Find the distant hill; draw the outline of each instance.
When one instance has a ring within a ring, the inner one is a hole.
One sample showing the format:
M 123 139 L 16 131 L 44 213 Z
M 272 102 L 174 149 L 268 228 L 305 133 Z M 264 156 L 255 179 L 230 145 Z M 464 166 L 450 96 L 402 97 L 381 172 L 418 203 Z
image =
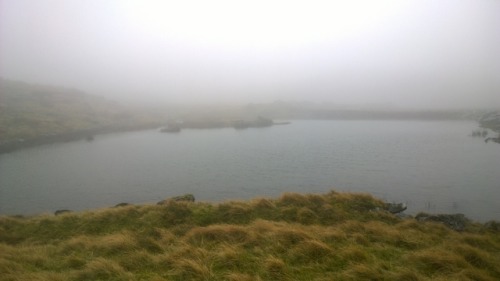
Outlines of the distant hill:
M 482 112 L 476 112 L 472 110 L 404 110 L 393 108 L 362 107 L 348 106 L 342 106 L 328 103 L 296 102 L 274 101 L 276 102 L 264 104 L 248 104 L 243 109 L 244 114 L 255 116 L 264 116 L 275 119 L 302 119 L 347 120 L 365 120 L 369 119 L 378 120 L 475 120 L 482 116 Z
M 165 104 L 160 103 L 141 107 L 126 105 L 74 89 L 47 85 L 32 84 L 0 78 L 0 153 L 23 147 L 58 141 L 64 141 L 87 138 L 95 134 L 117 131 L 131 130 L 164 126 L 170 121 L 182 121 L 195 124 L 202 123 L 204 128 L 211 124 L 230 123 L 236 120 L 253 120 L 259 116 L 271 119 L 320 119 L 343 120 L 370 119 L 376 120 L 385 119 L 456 120 L 478 120 L 485 112 L 459 110 L 445 111 L 405 111 L 388 108 L 364 108 L 340 106 L 333 104 L 322 104 L 307 102 L 290 102 L 280 101 L 262 104 L 250 104 L 242 106 L 218 104 L 206 105 L 187 104 L 183 105 Z
M 139 113 L 139 111 L 131 109 L 112 101 L 85 93 L 75 89 L 44 85 L 32 84 L 0 78 L 0 144 L 18 142 L 27 140 L 45 138 L 79 132 L 89 132 L 131 127 L 152 126 L 155 122 L 154 117 Z

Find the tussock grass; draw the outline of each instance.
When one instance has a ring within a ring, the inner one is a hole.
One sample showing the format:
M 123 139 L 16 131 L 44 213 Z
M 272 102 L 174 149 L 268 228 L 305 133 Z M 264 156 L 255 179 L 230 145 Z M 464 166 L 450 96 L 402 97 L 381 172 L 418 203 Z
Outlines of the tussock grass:
M 251 275 L 234 272 L 227 274 L 225 280 L 230 281 L 259 281 L 262 279 L 258 278 L 255 278 L 252 276 Z
M 102 258 L 97 258 L 87 263 L 83 269 L 78 271 L 73 275 L 75 280 L 126 280 L 132 278 L 132 274 L 126 271 L 117 263 L 111 260 Z
M 349 268 L 340 276 L 340 280 L 383 280 L 383 273 L 380 269 L 380 268 L 372 266 L 369 266 L 365 264 L 356 264 Z
M 278 198 L 259 198 L 248 201 L 233 201 L 216 204 L 171 201 L 163 205 L 128 206 L 77 213 L 70 213 L 59 216 L 43 215 L 32 217 L 0 217 L 0 280 L 244 280 L 466 280 L 500 280 L 500 234 L 495 221 L 484 224 L 471 223 L 461 233 L 435 222 L 420 222 L 412 218 L 402 219 L 382 210 L 383 202 L 366 194 L 330 192 L 326 194 L 309 194 L 287 193 Z
M 199 260 L 187 259 L 183 258 L 175 261 L 173 273 L 175 276 L 181 280 L 209 280 L 213 278 L 213 274 L 210 268 L 203 261 Z
M 272 239 L 280 242 L 280 244 L 287 248 L 291 247 L 306 240 L 312 239 L 311 234 L 299 227 L 283 227 L 283 225 L 276 225 L 273 232 L 271 232 L 273 236 Z
M 218 248 L 214 256 L 214 266 L 220 269 L 232 269 L 237 270 L 240 268 L 244 268 L 246 263 L 245 258 L 245 251 L 240 247 L 235 246 L 233 245 L 225 244 Z
M 272 256 L 268 256 L 262 263 L 262 267 L 263 267 L 265 271 L 264 276 L 269 280 L 288 280 L 289 278 L 288 270 L 287 266 L 284 261 L 277 257 Z
M 252 235 L 247 231 L 245 227 L 230 225 L 212 225 L 214 226 L 202 227 L 198 227 L 194 228 L 185 235 L 188 241 L 196 245 L 202 245 L 208 243 L 223 243 L 225 242 L 233 244 L 244 244 L 249 243 L 252 239 Z
M 330 246 L 320 241 L 316 240 L 307 240 L 301 242 L 297 245 L 292 248 L 288 253 L 290 259 L 297 263 L 297 262 L 304 263 L 310 263 L 308 262 L 316 263 L 321 260 L 326 259 L 334 253 Z
M 454 272 L 458 268 L 462 269 L 467 267 L 467 263 L 465 259 L 461 256 L 445 250 L 440 249 L 436 250 L 432 249 L 426 249 L 408 255 L 408 261 L 416 264 L 417 268 L 423 269 L 422 271 L 426 272 L 430 275 L 437 274 L 448 274 Z
M 350 264 L 365 263 L 369 258 L 368 254 L 363 247 L 353 244 L 349 244 L 349 245 L 341 249 L 339 253 L 340 258 Z

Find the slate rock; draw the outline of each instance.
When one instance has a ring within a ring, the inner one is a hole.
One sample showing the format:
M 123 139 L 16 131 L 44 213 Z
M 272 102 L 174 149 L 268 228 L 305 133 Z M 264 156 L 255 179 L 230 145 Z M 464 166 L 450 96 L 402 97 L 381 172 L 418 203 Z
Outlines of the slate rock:
M 430 221 L 439 222 L 452 229 L 456 231 L 463 231 L 470 222 L 469 218 L 466 218 L 464 214 L 435 214 L 435 215 L 424 213 L 420 213 L 414 218 L 420 221 Z

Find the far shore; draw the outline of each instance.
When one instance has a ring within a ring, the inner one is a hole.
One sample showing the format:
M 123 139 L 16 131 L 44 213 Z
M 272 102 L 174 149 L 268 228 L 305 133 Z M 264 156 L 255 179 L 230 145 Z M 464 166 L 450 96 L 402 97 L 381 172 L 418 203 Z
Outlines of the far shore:
M 74 131 L 56 134 L 47 134 L 28 139 L 21 139 L 21 138 L 2 143 L 0 143 L 0 154 L 11 152 L 22 149 L 42 145 L 56 143 L 68 142 L 82 140 L 92 141 L 95 136 L 104 134 L 144 130 L 157 128 L 160 124 L 144 124 L 140 125 L 115 125 L 97 128 Z

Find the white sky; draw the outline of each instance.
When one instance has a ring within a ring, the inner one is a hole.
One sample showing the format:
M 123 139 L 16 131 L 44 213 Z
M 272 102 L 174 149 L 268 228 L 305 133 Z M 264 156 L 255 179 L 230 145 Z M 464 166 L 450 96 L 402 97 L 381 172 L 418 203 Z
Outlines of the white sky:
M 128 98 L 177 102 L 269 102 L 277 99 L 328 102 L 343 104 L 388 104 L 401 107 L 455 108 L 460 107 L 500 107 L 500 0 L 393 0 L 297 1 L 257 0 L 245 1 L 231 0 L 193 1 L 115 0 L 0 0 L 0 76 L 11 79 L 79 88 L 87 92 L 114 98 Z

